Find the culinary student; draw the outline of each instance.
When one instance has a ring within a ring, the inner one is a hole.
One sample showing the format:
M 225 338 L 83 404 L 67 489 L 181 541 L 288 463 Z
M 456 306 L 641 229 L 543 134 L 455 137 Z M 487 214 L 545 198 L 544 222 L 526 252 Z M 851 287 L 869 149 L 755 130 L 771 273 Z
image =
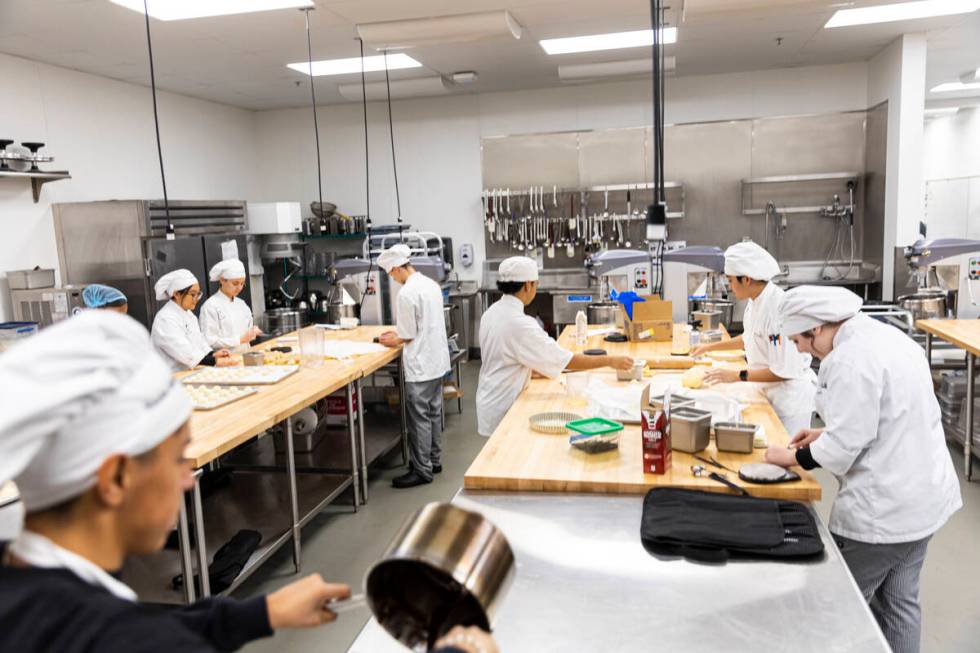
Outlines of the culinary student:
M 128 299 L 122 292 L 115 288 L 110 286 L 99 284 L 91 284 L 86 286 L 82 293 L 82 298 L 86 307 L 94 309 L 102 309 L 114 311 L 124 314 L 128 313 Z
M 226 349 L 213 350 L 204 337 L 193 311 L 201 297 L 201 291 L 197 279 L 189 270 L 179 269 L 162 276 L 154 286 L 157 300 L 167 300 L 158 311 L 152 324 L 151 337 L 153 344 L 175 370 L 189 369 L 199 365 L 226 366 L 235 364 Z
M 476 399 L 479 433 L 487 437 L 492 434 L 518 396 L 529 383 L 532 371 L 547 377 L 556 378 L 565 370 L 585 370 L 604 367 L 626 370 L 633 368 L 633 359 L 627 356 L 591 356 L 574 353 L 562 347 L 544 331 L 534 318 L 524 313 L 524 308 L 532 302 L 536 294 L 538 271 L 536 262 L 528 257 L 516 256 L 503 260 L 498 267 L 497 288 L 504 295 L 482 315 L 479 336 L 482 362 Z
M 778 264 L 768 251 L 750 240 L 733 245 L 726 250 L 724 272 L 737 299 L 748 301 L 743 320 L 744 334 L 726 341 L 699 346 L 691 354 L 700 355 L 712 350 L 744 348 L 748 367 L 745 372 L 717 367 L 706 373 L 704 381 L 709 384 L 718 383 L 756 382 L 767 384 L 763 391 L 790 436 L 810 427 L 816 390 L 816 377 L 811 368 L 811 356 L 801 352 L 780 333 L 778 307 L 785 291 L 770 280 L 781 272 Z
M 396 244 L 379 255 L 378 264 L 391 278 L 402 286 L 397 297 L 396 330 L 383 333 L 378 340 L 387 347 L 403 346 L 402 358 L 404 371 L 410 459 L 410 469 L 406 474 L 393 479 L 393 487 L 408 488 L 432 482 L 433 475 L 442 472 L 441 462 L 443 393 L 443 377 L 451 370 L 441 289 L 433 280 L 416 271 L 410 263 L 410 250 L 405 244 Z
M 106 311 L 90 311 L 46 329 L 0 358 L 0 451 L 0 483 L 14 479 L 26 508 L 25 528 L 14 541 L 0 544 L 0 650 L 20 653 L 106 651 L 174 652 L 193 653 L 232 651 L 283 628 L 315 627 L 336 619 L 325 603 L 350 596 L 347 585 L 327 584 L 315 573 L 267 595 L 244 599 L 208 598 L 181 609 L 166 611 L 143 606 L 118 573 L 128 555 L 151 554 L 162 549 L 178 514 L 185 491 L 192 485 L 191 466 L 182 455 L 190 437 L 191 401 L 151 345 L 146 330 L 133 319 Z M 455 651 L 497 651 L 486 633 L 458 630 L 450 634 Z
M 219 283 L 219 291 L 208 298 L 202 306 L 200 313 L 200 326 L 206 341 L 213 349 L 232 349 L 249 344 L 262 333 L 254 324 L 252 312 L 248 304 L 238 297 L 246 283 L 246 271 L 243 263 L 237 259 L 226 259 L 211 267 L 209 277 L 211 281 Z
M 962 505 L 959 487 L 947 447 L 930 369 L 920 346 L 897 329 L 859 313 L 863 300 L 844 288 L 803 286 L 787 291 L 781 303 L 782 331 L 802 352 L 821 358 L 815 407 L 826 427 L 801 431 L 790 441 L 795 450 L 770 445 L 766 460 L 782 466 L 822 467 L 837 476 L 841 487 L 834 502 L 829 529 L 891 647 L 897 653 L 911 653 L 919 650 L 920 633 L 919 578 L 930 538 Z

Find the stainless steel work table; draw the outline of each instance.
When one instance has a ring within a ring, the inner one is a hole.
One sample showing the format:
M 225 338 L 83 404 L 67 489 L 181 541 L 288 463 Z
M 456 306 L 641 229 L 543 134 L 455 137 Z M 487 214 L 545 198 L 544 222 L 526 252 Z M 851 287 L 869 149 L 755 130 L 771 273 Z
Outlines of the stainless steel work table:
M 830 652 L 837 651 L 886 652 L 890 650 L 825 526 L 819 528 L 827 551 L 819 561 L 802 563 L 738 561 L 720 565 L 696 564 L 683 559 L 662 560 L 645 552 L 639 537 L 642 497 L 573 494 L 461 492 L 453 499 L 456 505 L 483 513 L 503 531 L 514 550 L 517 568 L 515 580 L 498 616 L 494 634 L 503 653 L 562 651 L 677 652 L 759 651 Z M 371 619 L 348 650 L 354 653 L 377 653 L 406 651 Z

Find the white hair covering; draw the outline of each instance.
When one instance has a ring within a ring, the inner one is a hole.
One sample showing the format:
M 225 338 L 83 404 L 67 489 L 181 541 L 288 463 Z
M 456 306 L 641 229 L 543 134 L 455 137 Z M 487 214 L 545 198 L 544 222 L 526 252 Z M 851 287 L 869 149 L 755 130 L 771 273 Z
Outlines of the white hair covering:
M 798 335 L 820 325 L 849 319 L 857 314 L 863 304 L 862 298 L 847 289 L 831 286 L 800 286 L 787 291 L 780 302 L 778 312 L 782 321 L 781 332 L 787 336 Z
M 411 250 L 407 245 L 401 244 L 396 244 L 381 253 L 378 258 L 378 264 L 386 273 L 390 273 L 393 268 L 402 266 L 410 262 Z
M 209 275 L 210 281 L 216 282 L 220 279 L 241 279 L 246 277 L 246 271 L 243 263 L 237 259 L 226 259 L 214 265 L 211 269 Z
M 0 358 L 0 474 L 0 482 L 15 480 L 28 513 L 47 508 L 81 495 L 95 483 L 95 473 L 106 458 L 114 454 L 137 455 L 148 452 L 180 428 L 192 411 L 190 399 L 173 377 L 169 367 L 152 348 L 147 331 L 133 318 L 109 311 L 88 311 L 48 328 L 5 352 Z
M 198 280 L 194 274 L 186 269 L 177 269 L 162 276 L 154 286 L 156 299 L 162 301 L 170 298 L 178 291 L 188 288 L 193 285 L 198 284 Z
M 768 281 L 780 273 L 779 265 L 772 255 L 765 249 L 752 241 L 743 241 L 730 246 L 725 252 L 725 262 L 724 273 L 729 276 L 741 276 L 760 281 Z
M 520 256 L 516 256 L 507 258 L 500 263 L 498 269 L 498 280 L 504 282 L 522 282 L 537 281 L 539 277 L 537 263 L 531 258 Z

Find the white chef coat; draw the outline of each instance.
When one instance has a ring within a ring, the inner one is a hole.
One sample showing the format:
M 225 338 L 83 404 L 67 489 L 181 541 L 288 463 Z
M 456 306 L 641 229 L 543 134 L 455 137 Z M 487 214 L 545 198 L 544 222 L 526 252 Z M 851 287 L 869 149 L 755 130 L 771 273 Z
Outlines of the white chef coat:
M 532 370 L 551 378 L 557 378 L 573 358 L 573 352 L 563 348 L 542 329 L 534 318 L 525 314 L 523 302 L 511 295 L 505 295 L 482 315 L 479 335 L 482 362 L 476 399 L 478 419 L 478 433 L 489 437 L 497 427 L 517 397 L 529 383 Z
M 92 585 L 100 586 L 119 598 L 133 602 L 137 601 L 137 594 L 129 587 L 89 560 L 65 549 L 44 536 L 25 529 L 10 546 L 10 551 L 15 557 L 34 568 L 55 569 L 66 569 L 82 580 Z
M 417 271 L 408 277 L 398 293 L 397 304 L 396 332 L 399 337 L 409 341 L 404 347 L 402 355 L 406 381 L 411 382 L 430 381 L 444 376 L 450 369 L 450 361 L 445 323 L 443 296 L 439 284 Z
M 809 428 L 816 390 L 816 376 L 810 367 L 812 356 L 799 352 L 795 344 L 780 332 L 779 305 L 785 291 L 774 283 L 768 283 L 758 297 L 748 302 L 743 319 L 744 330 L 743 344 L 749 369 L 758 370 L 767 369 L 786 381 L 764 384 L 763 391 L 791 437 L 803 428 Z
M 835 534 L 870 544 L 912 542 L 934 534 L 962 504 L 959 487 L 946 444 L 931 375 L 922 349 L 899 330 L 861 314 L 845 321 L 834 338 L 833 351 L 821 362 L 816 407 L 827 426 L 822 435 L 809 446 L 814 460 L 838 477 L 841 486 L 832 510 L 830 529 Z
M 205 301 L 201 308 L 200 315 L 200 327 L 207 343 L 214 349 L 232 349 L 242 344 L 240 339 L 254 324 L 252 312 L 249 306 L 239 297 L 230 298 L 219 290 Z
M 193 368 L 212 350 L 201 331 L 197 318 L 192 311 L 185 310 L 172 300 L 167 300 L 157 313 L 154 319 L 151 331 L 151 342 L 176 371 Z

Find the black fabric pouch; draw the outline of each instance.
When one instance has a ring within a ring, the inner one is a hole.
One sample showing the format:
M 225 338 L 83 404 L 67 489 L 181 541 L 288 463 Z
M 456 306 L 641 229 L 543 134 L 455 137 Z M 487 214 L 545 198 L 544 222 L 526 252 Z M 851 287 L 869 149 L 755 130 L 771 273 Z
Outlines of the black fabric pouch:
M 212 594 L 217 594 L 228 588 L 242 570 L 252 554 L 258 547 L 261 542 L 261 534 L 253 530 L 243 529 L 238 532 L 216 552 L 208 569 L 210 587 Z M 174 589 L 181 589 L 183 585 L 183 574 L 173 577 L 172 584 Z M 200 591 L 199 580 L 195 574 L 195 587 Z
M 787 560 L 820 555 L 824 549 L 813 513 L 804 505 L 796 502 L 775 500 L 672 488 L 653 488 L 644 499 L 640 533 L 645 549 L 656 555 L 681 556 L 704 562 L 723 562 L 734 556 Z

